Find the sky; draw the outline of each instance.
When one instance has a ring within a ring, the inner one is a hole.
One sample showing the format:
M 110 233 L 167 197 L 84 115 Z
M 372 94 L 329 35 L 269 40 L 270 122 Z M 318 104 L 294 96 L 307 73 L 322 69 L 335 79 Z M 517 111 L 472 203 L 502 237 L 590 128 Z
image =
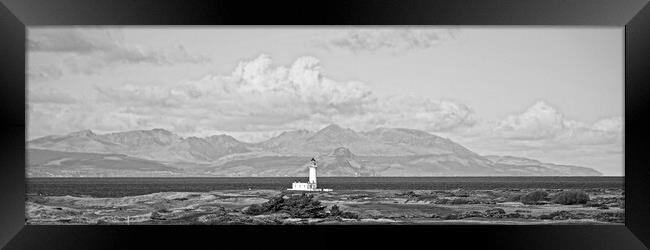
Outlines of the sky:
M 422 130 L 451 139 L 479 154 L 515 155 L 553 163 L 589 166 L 608 175 L 623 175 L 623 34 L 622 27 L 455 26 L 325 27 L 174 27 L 102 26 L 46 27 L 31 26 L 28 30 L 28 139 L 49 135 L 59 135 L 86 129 L 99 133 L 144 129 L 163 128 L 183 136 L 206 136 L 225 133 L 246 142 L 258 142 L 288 130 L 301 129 L 316 130 L 332 123 L 364 132 L 379 127 L 402 127 Z

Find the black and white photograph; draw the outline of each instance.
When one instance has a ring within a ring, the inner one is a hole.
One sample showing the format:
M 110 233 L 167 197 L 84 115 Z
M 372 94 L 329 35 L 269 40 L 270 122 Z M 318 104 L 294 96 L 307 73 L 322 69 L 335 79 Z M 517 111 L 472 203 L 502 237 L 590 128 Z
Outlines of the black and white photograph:
M 26 32 L 26 177 L 25 220 L 27 225 L 338 225 L 487 224 L 510 225 L 625 225 L 624 154 L 624 27 L 607 26 L 115 26 L 28 26 Z

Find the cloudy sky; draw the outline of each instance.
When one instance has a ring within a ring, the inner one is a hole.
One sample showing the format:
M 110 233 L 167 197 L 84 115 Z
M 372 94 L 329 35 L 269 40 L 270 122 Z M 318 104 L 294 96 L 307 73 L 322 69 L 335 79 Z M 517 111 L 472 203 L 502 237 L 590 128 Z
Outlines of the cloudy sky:
M 28 139 L 89 129 L 99 133 L 141 129 L 164 128 L 183 136 L 203 136 L 226 133 L 243 141 L 258 142 L 287 130 L 300 129 L 316 130 L 332 122 L 361 132 L 381 127 L 404 127 L 424 130 L 453 140 L 480 154 L 516 155 L 556 163 L 581 165 L 595 168 L 607 175 L 623 175 L 623 30 L 619 27 L 426 27 L 329 27 L 325 28 L 191 27 L 29 27 L 28 35 Z

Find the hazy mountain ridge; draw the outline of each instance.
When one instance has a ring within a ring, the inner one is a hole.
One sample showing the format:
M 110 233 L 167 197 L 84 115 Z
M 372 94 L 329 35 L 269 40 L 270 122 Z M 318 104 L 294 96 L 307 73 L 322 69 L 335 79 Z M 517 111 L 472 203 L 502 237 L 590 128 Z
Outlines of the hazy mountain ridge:
M 27 173 L 29 177 L 103 177 L 126 176 L 132 177 L 161 176 L 179 176 L 185 173 L 182 169 L 157 162 L 128 156 L 121 154 L 111 154 L 89 153 L 67 152 L 33 149 L 29 149 L 27 153 L 28 161 L 28 166 Z M 129 175 L 122 175 L 125 173 Z
M 59 160 L 69 156 L 69 152 L 128 156 L 130 161 L 140 161 L 160 164 L 176 171 L 156 172 L 163 175 L 212 176 L 302 176 L 306 174 L 309 159 L 316 155 L 319 160 L 319 176 L 457 176 L 461 175 L 476 176 L 541 175 L 602 175 L 597 171 L 584 167 L 544 163 L 531 159 L 508 156 L 482 156 L 450 140 L 423 131 L 399 128 L 379 128 L 364 132 L 358 132 L 332 124 L 318 131 L 297 130 L 284 132 L 275 137 L 259 143 L 247 143 L 239 141 L 228 135 L 218 135 L 201 138 L 197 137 L 184 138 L 164 129 L 138 130 L 98 135 L 89 130 L 80 131 L 61 136 L 47 136 L 28 141 L 29 153 L 36 155 L 46 153 L 55 156 L 57 151 L 62 155 Z M 98 162 L 103 158 L 80 154 L 75 166 L 96 167 L 107 166 Z M 52 166 L 42 162 L 34 161 L 29 157 L 29 166 L 43 173 L 46 166 Z M 56 175 L 56 168 L 49 168 L 50 174 Z M 123 168 L 125 177 L 130 175 L 128 168 Z M 69 161 L 60 161 L 64 164 Z
M 153 129 L 151 130 L 138 130 L 98 135 L 89 130 L 81 131 L 62 136 L 48 136 L 36 139 L 28 142 L 28 148 L 54 150 L 68 152 L 107 153 L 118 153 L 150 160 L 170 162 L 186 162 L 205 163 L 214 161 L 226 155 L 249 152 L 247 144 L 239 141 L 229 135 L 217 135 L 204 138 L 193 137 L 183 138 L 163 129 Z
M 365 132 L 357 132 L 332 124 L 316 132 L 311 132 L 303 130 L 287 132 L 263 142 L 256 144 L 265 150 L 284 155 L 299 155 L 310 156 L 316 154 L 327 154 L 340 147 L 346 147 L 356 154 L 364 156 L 395 156 L 414 155 L 455 153 L 469 155 L 476 155 L 475 153 L 448 139 L 436 136 L 423 131 L 397 128 L 380 128 Z
M 497 167 L 512 169 L 526 169 L 546 174 L 574 176 L 582 176 L 601 175 L 603 174 L 591 168 L 569 165 L 564 165 L 549 163 L 545 163 L 535 160 L 521 157 L 509 156 L 501 156 L 489 155 L 485 157 L 494 163 Z

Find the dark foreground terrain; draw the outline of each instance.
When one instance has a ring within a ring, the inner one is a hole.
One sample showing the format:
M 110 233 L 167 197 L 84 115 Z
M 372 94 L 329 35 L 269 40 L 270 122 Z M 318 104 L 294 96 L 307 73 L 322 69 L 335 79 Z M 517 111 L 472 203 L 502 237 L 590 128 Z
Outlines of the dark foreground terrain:
M 166 192 L 120 197 L 60 196 L 31 193 L 26 197 L 26 224 L 364 224 L 371 223 L 394 224 L 603 224 L 624 224 L 624 191 L 620 188 L 555 189 L 517 189 L 497 188 L 488 190 L 455 189 L 451 190 L 353 190 L 313 193 L 289 192 L 277 190 L 226 190 L 199 192 Z

